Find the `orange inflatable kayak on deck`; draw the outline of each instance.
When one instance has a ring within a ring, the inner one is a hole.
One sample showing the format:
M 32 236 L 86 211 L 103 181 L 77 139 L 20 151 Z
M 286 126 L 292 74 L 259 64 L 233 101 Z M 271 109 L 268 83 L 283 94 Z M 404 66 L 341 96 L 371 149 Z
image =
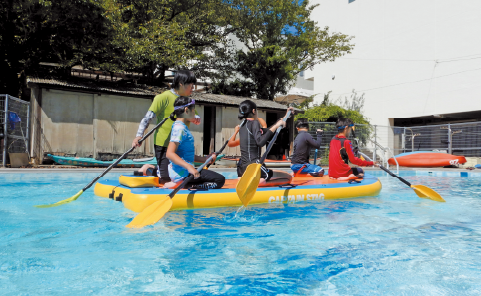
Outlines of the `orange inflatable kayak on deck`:
M 396 156 L 395 157 L 399 165 L 399 166 L 412 167 L 443 167 L 445 166 L 463 164 L 467 162 L 464 156 L 458 156 L 446 153 L 441 152 L 425 151 L 417 151 L 415 152 L 403 153 Z M 396 165 L 394 158 L 390 158 L 387 162 L 391 165 Z

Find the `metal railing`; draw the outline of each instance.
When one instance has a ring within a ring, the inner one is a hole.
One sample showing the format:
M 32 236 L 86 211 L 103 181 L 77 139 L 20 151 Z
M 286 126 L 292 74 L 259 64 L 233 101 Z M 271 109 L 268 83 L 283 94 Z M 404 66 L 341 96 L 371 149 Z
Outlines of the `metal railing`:
M 462 123 L 426 126 L 406 127 L 403 132 L 405 139 L 406 145 L 404 146 L 405 152 L 424 150 L 442 151 L 450 154 L 467 156 L 468 157 L 481 157 L 481 122 L 470 122 L 468 123 Z
M 375 147 L 380 149 L 383 153 L 382 160 L 382 165 L 385 167 L 389 168 L 389 164 L 388 162 L 389 158 L 393 158 L 396 164 L 396 170 L 398 175 L 399 173 L 399 164 L 396 158 L 396 157 L 390 147 L 385 148 L 374 140 L 372 142 L 374 143 Z
M 316 129 L 322 129 L 323 131 L 321 147 L 318 150 L 318 157 L 322 157 L 319 164 L 323 166 L 328 166 L 329 150 L 329 145 L 331 140 L 338 132 L 334 122 L 309 122 L 310 129 L 309 131 L 313 138 L 316 138 Z M 371 143 L 371 135 L 375 134 L 374 127 L 369 125 L 357 125 L 355 130 L 356 136 L 359 140 L 359 145 L 366 154 L 373 157 L 375 161 L 377 157 L 376 154 L 379 149 Z M 311 150 L 311 158 L 315 157 L 314 156 L 314 149 Z
M 4 95 L 0 95 L 0 151 L 2 152 L 0 160 L 0 165 L 5 168 L 7 164 L 7 153 L 29 153 L 29 128 L 30 124 L 29 119 L 30 111 L 29 109 L 30 103 L 9 95 L 2 94 Z
M 439 151 L 457 155 L 462 155 L 468 157 L 481 157 L 481 122 L 470 122 L 468 123 L 463 123 L 436 125 L 409 127 L 383 126 L 375 125 L 357 125 L 355 130 L 356 136 L 359 140 L 359 145 L 362 151 L 376 161 L 380 161 L 388 167 L 387 160 L 392 157 L 401 153 L 417 151 Z M 331 139 L 338 133 L 334 122 L 310 122 L 310 133 L 315 138 L 316 130 L 320 129 L 324 130 L 321 147 L 318 150 L 318 157 L 322 157 L 320 165 L 328 166 L 329 144 Z M 311 153 L 313 158 L 314 148 Z

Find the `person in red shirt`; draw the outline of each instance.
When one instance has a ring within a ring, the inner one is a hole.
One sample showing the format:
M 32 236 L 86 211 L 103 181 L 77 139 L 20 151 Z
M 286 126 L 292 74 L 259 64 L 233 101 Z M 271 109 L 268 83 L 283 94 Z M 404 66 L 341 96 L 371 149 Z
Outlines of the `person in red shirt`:
M 338 130 L 338 134 L 330 141 L 329 166 L 329 176 L 334 179 L 341 180 L 348 180 L 357 178 L 361 178 L 365 175 L 361 168 L 352 168 L 348 165 L 349 161 L 353 164 L 360 166 L 365 166 L 378 165 L 377 162 L 363 160 L 355 156 L 355 155 L 351 141 L 347 139 L 354 128 L 354 124 L 352 120 L 348 118 L 339 118 L 336 123 L 336 127 Z

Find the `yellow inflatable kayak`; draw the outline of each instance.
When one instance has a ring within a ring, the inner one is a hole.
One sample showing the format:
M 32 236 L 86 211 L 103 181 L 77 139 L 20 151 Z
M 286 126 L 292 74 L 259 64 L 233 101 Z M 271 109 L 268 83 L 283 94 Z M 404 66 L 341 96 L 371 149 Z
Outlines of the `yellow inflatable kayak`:
M 290 203 L 315 200 L 342 199 L 378 195 L 382 187 L 379 180 L 372 176 L 366 175 L 364 179 L 352 182 L 332 180 L 327 176 L 314 178 L 310 177 L 294 177 L 290 184 L 271 187 L 259 187 L 250 204 L 277 203 Z M 154 177 L 122 176 L 117 180 L 110 180 L 106 179 L 98 181 L 93 192 L 99 197 L 108 197 L 122 202 L 126 208 L 135 212 L 140 212 L 153 203 L 163 198 L 170 193 L 172 189 L 164 189 L 156 186 L 159 178 Z M 228 179 L 223 188 L 202 191 L 182 189 L 174 196 L 172 210 L 221 207 L 241 206 L 242 204 L 236 193 L 235 188 L 238 180 Z

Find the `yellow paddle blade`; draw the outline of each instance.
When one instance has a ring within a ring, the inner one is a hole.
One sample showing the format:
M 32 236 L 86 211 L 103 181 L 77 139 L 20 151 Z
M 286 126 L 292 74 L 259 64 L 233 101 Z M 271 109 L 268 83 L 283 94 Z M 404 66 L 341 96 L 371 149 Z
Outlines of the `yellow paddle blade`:
M 261 172 L 261 164 L 250 164 L 247 168 L 243 175 L 239 181 L 236 186 L 236 190 L 237 194 L 243 205 L 247 207 L 247 206 L 254 196 L 256 192 L 260 180 Z
M 71 197 L 67 199 L 60 201 L 56 203 L 43 205 L 36 205 L 33 207 L 41 208 L 45 208 L 54 207 L 68 203 L 69 203 L 76 200 L 84 191 L 82 190 L 81 189 L 78 193 Z
M 430 188 L 426 186 L 422 185 L 411 185 L 411 188 L 413 188 L 415 192 L 418 196 L 422 198 L 427 198 L 436 201 L 441 202 L 445 202 L 445 201 L 437 192 Z
M 145 226 L 154 224 L 160 220 L 171 208 L 173 203 L 172 202 L 171 197 L 167 196 L 163 199 L 155 202 L 151 205 L 146 208 L 133 219 L 126 227 L 133 228 L 141 228 Z

